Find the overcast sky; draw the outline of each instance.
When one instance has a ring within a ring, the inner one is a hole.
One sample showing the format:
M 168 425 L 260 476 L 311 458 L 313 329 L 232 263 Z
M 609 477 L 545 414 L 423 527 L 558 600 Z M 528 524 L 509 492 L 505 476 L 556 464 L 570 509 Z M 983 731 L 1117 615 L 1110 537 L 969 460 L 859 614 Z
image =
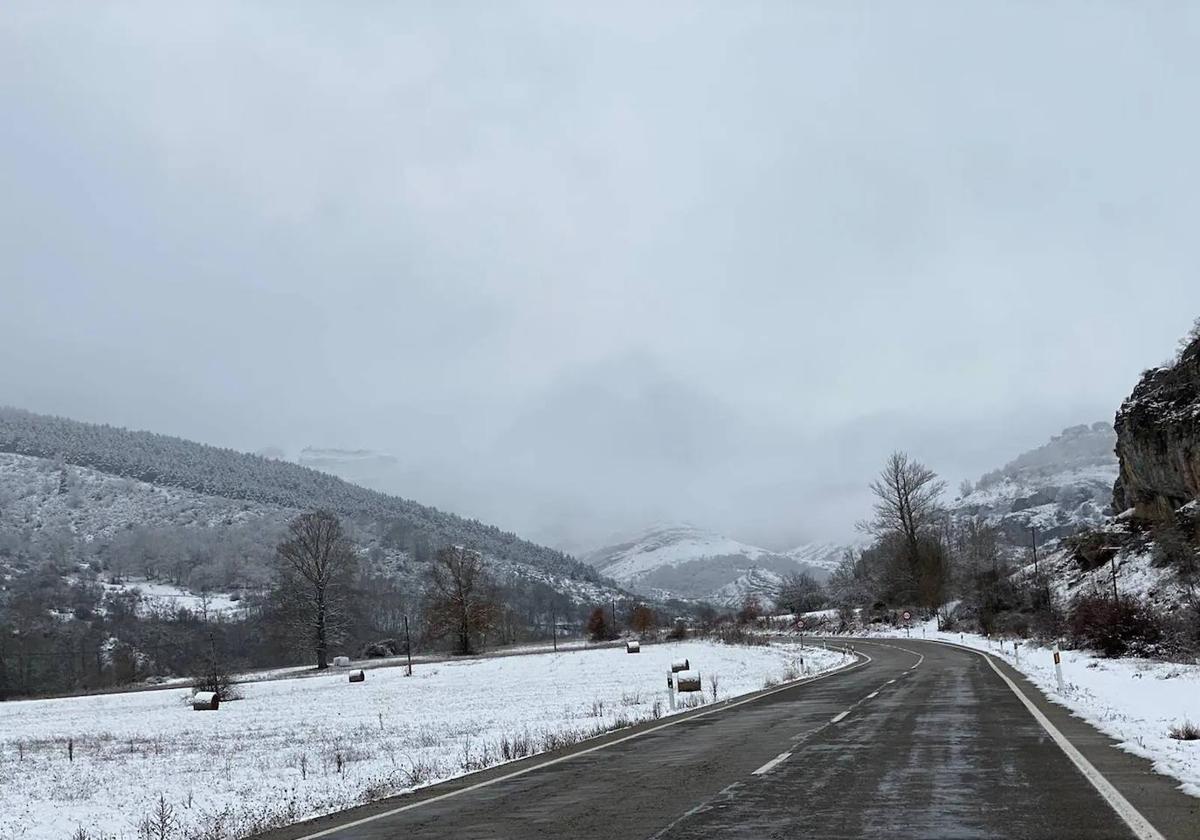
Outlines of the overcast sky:
M 902 446 L 954 481 L 996 467 L 1069 424 L 1110 418 L 1142 369 L 1165 359 L 1200 310 L 1200 111 L 1200 14 L 1194 4 L 844 3 L 590 4 L 162 4 L 6 2 L 0 13 L 0 403 L 246 448 L 373 447 L 398 457 L 397 491 L 573 548 L 655 519 L 686 519 L 769 544 L 846 536 L 867 505 L 864 486 L 886 451 Z

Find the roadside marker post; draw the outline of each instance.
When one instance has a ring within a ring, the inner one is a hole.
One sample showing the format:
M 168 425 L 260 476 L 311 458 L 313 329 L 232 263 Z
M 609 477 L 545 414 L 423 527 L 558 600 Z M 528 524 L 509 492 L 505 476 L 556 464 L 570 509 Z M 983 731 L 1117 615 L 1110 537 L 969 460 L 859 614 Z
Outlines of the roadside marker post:
M 668 669 L 667 676 L 667 691 L 669 699 L 669 704 L 672 711 L 676 711 L 676 704 L 674 686 L 674 673 Z
M 1053 657 L 1055 667 L 1057 686 L 1059 693 L 1064 693 L 1064 683 L 1062 674 L 1060 653 L 1058 650 L 1054 650 Z

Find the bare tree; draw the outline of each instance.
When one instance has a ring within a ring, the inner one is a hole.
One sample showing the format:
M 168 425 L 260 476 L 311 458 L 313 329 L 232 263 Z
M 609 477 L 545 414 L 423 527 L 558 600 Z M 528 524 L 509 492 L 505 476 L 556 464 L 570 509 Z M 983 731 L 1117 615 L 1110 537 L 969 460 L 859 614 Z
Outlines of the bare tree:
M 638 604 L 632 609 L 629 619 L 629 626 L 641 636 L 644 636 L 656 627 L 657 622 L 653 610 L 644 604 Z
M 596 606 L 590 613 L 586 625 L 590 640 L 595 642 L 608 640 L 616 638 L 615 629 L 610 620 L 608 611 L 602 606 Z
M 310 633 L 318 669 L 327 669 L 329 645 L 336 640 L 344 619 L 342 595 L 354 564 L 354 552 L 337 516 L 326 510 L 301 514 L 288 524 L 288 538 L 276 548 L 281 587 L 285 595 L 285 602 L 300 626 Z
M 499 615 L 495 597 L 495 587 L 487 573 L 482 553 L 458 545 L 439 550 L 429 568 L 427 592 L 427 618 L 429 635 L 434 638 L 453 637 L 455 653 L 468 654 L 473 652 L 474 642 L 492 627 Z
M 920 534 L 935 525 L 943 514 L 940 500 L 946 486 L 931 469 L 912 459 L 905 452 L 896 451 L 889 457 L 878 478 L 869 486 L 877 498 L 872 519 L 860 525 L 861 529 L 878 537 L 890 532 L 899 532 L 908 544 L 911 552 L 915 556 Z
M 799 614 L 821 609 L 825 606 L 827 598 L 823 587 L 813 576 L 805 572 L 788 573 L 782 578 L 776 593 L 776 604 L 794 614 Z
M 872 519 L 859 526 L 875 536 L 879 547 L 885 550 L 890 588 L 895 596 L 903 600 L 916 600 L 930 609 L 936 609 L 945 598 L 951 566 L 951 559 L 944 537 L 945 514 L 940 501 L 946 484 L 931 470 L 898 450 L 889 457 L 879 477 L 870 486 L 877 499 Z

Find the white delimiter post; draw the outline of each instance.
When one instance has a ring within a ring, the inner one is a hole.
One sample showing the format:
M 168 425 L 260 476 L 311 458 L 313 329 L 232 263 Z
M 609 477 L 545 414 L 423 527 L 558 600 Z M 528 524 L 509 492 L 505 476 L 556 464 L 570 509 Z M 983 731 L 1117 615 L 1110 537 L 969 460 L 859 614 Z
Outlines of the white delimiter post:
M 667 691 L 669 699 L 670 708 L 672 711 L 676 711 L 676 704 L 674 686 L 674 675 L 672 671 L 668 670 L 667 675 Z
M 1053 653 L 1053 658 L 1055 667 L 1057 686 L 1059 692 L 1064 694 L 1064 685 L 1062 673 L 1060 652 L 1056 649 Z

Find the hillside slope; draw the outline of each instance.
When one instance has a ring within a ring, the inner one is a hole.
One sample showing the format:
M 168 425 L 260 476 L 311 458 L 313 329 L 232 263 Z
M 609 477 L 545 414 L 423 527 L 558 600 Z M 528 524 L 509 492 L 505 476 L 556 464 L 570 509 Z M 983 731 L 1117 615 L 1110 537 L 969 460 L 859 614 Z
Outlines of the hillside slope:
M 466 544 L 477 548 L 493 559 L 500 570 L 538 581 L 582 599 L 612 595 L 615 589 L 595 569 L 560 552 L 537 545 L 496 528 L 406 500 L 367 489 L 300 465 L 156 434 L 85 423 L 0 406 L 0 454 L 0 496 L 0 511 L 8 507 L 9 542 L 19 528 L 57 530 L 85 541 L 112 541 L 122 529 L 134 531 L 148 526 L 228 530 L 248 520 L 265 520 L 272 538 L 285 521 L 299 511 L 321 508 L 343 515 L 358 531 L 359 541 L 404 559 L 414 545 Z
M 950 504 L 951 513 L 956 516 L 977 516 L 1000 530 L 1002 537 L 1011 546 L 1029 546 L 1031 538 L 1030 529 L 1037 528 L 1039 542 L 1047 543 L 1099 524 L 1108 516 L 1113 484 L 1119 471 L 1114 449 L 1116 436 L 1110 423 L 1097 422 L 1092 424 L 1069 427 L 1045 444 L 1019 455 L 1003 467 L 983 476 L 970 491 Z

